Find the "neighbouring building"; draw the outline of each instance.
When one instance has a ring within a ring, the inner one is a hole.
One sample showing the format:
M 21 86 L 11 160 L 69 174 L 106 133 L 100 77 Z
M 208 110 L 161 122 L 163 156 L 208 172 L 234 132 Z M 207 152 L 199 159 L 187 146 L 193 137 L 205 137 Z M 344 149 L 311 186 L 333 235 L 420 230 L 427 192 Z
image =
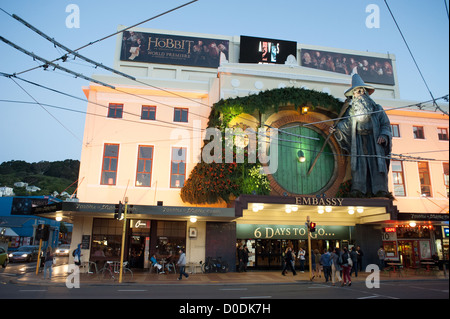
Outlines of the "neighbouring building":
M 137 258 L 139 267 L 149 267 L 149 255 L 165 256 L 177 253 L 179 248 L 186 249 L 188 262 L 197 265 L 208 256 L 225 258 L 234 268 L 237 246 L 246 245 L 250 252 L 249 266 L 259 269 L 278 269 L 281 265 L 281 256 L 287 246 L 306 248 L 306 218 L 318 224 L 312 236 L 312 248 L 321 250 L 336 247 L 360 245 L 365 253 L 364 264 L 377 262 L 377 248 L 384 245 L 389 259 L 412 267 L 435 254 L 448 260 L 448 148 L 448 116 L 422 101 L 401 100 L 394 55 L 312 46 L 289 41 L 241 36 L 226 36 L 143 29 L 134 29 L 118 36 L 113 68 L 128 75 L 94 75 L 95 81 L 83 89 L 88 101 L 77 196 L 80 201 L 64 202 L 61 209 L 45 213 L 73 223 L 72 250 L 81 242 L 84 257 L 94 261 L 119 260 L 124 222 L 113 218 L 116 205 L 128 199 L 128 211 L 124 254 L 126 259 Z M 372 97 L 388 113 L 394 137 L 389 185 L 393 198 L 351 198 L 342 196 L 348 179 L 347 166 L 349 161 L 334 138 L 330 138 L 312 171 L 308 171 L 338 113 L 354 72 L 377 89 Z M 265 176 L 257 166 L 201 164 L 203 140 L 213 141 L 207 127 L 225 124 L 235 132 L 240 129 L 249 133 L 265 127 L 264 132 L 256 133 L 259 143 L 277 154 L 277 170 Z M 261 180 L 270 186 L 270 192 L 262 193 L 249 180 Z M 278 144 L 268 143 L 269 130 L 278 133 Z M 438 100 L 440 106 L 448 112 L 448 104 Z M 246 194 L 238 193 L 245 186 Z

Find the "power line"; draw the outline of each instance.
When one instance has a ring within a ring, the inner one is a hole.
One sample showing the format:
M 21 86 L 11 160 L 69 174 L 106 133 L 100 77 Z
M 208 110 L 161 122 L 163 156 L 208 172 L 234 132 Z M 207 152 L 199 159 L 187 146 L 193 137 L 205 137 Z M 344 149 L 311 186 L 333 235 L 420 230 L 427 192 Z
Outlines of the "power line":
M 116 32 L 97 40 L 91 42 L 77 49 L 73 50 L 75 52 L 94 44 L 100 42 L 113 36 L 123 32 L 140 25 L 172 12 L 198 1 L 199 0 L 194 0 L 189 2 L 159 14 L 143 21 L 135 24 L 129 27 L 128 27 Z M 23 71 L 16 73 L 19 74 L 25 73 L 38 68 L 42 67 L 43 66 L 40 66 L 33 68 Z M 65 55 L 61 57 L 50 62 L 56 62 L 56 61 L 64 59 Z M 1 11 L 12 17 L 13 16 L 3 9 L 0 8 Z
M 444 111 L 439 107 L 435 101 L 434 97 L 422 73 L 411 50 L 399 26 L 387 2 L 387 0 L 384 0 L 385 3 L 390 13 L 399 32 L 409 52 L 418 71 L 433 101 L 433 102 L 437 109 L 441 110 L 444 114 L 449 115 L 449 113 Z

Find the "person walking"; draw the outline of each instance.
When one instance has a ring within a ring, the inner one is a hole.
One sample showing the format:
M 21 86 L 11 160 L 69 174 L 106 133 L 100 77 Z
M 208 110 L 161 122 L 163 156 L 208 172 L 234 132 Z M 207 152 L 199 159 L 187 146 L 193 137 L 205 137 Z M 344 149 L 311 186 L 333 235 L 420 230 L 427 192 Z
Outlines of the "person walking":
M 244 268 L 244 249 L 242 245 L 238 247 L 238 257 L 239 261 L 238 272 L 242 272 Z
M 351 263 L 350 265 L 351 259 L 350 254 L 348 251 L 347 247 L 344 247 L 343 250 L 344 251 L 342 255 L 342 263 L 343 277 L 343 281 L 341 285 L 342 286 L 346 285 L 351 286 L 351 279 L 350 275 Z M 350 262 L 349 260 L 350 258 Z
M 353 264 L 350 271 L 350 277 L 352 273 L 355 272 L 355 277 L 358 277 L 358 254 L 355 247 L 353 246 L 351 249 L 350 256 L 352 260 Z
M 287 271 L 287 269 L 291 269 L 291 272 L 292 270 L 294 276 L 297 274 L 294 267 L 293 266 L 293 260 L 292 248 L 290 247 L 288 247 L 285 254 L 285 261 L 284 266 L 282 270 L 282 275 L 285 276 Z
M 300 272 L 303 273 L 304 273 L 305 258 L 306 252 L 301 246 L 298 253 L 298 257 L 300 264 Z
M 321 260 L 321 255 L 318 249 L 315 249 L 314 252 L 316 264 L 315 271 L 315 276 L 319 278 L 321 278 L 321 271 L 322 267 Z
M 362 250 L 360 246 L 359 247 L 358 245 L 356 250 L 358 255 L 357 261 L 358 267 L 360 272 L 362 272 L 362 259 L 363 255 L 364 255 Z
M 379 260 L 379 264 L 380 270 L 383 270 L 385 265 L 385 251 L 382 246 L 381 245 L 377 253 Z
M 179 250 L 180 255 L 179 259 L 177 263 L 177 264 L 180 268 L 179 275 L 180 273 L 178 280 L 182 280 L 182 279 L 183 274 L 186 278 L 186 279 L 190 276 L 186 273 L 185 272 L 186 260 L 186 256 L 184 250 L 182 249 Z
M 340 271 L 342 270 L 341 266 L 342 262 L 342 258 L 340 252 L 338 248 L 336 248 L 333 252 L 330 248 L 332 264 L 331 266 L 332 274 L 331 273 L 332 281 L 332 286 L 335 286 L 336 281 L 337 280 L 340 284 L 342 280 L 340 276 Z
M 330 252 L 329 252 L 325 250 L 320 259 L 320 264 L 322 265 L 324 274 L 325 282 L 328 282 L 330 279 L 331 281 L 331 268 L 332 262 Z
M 52 248 L 49 246 L 47 249 L 45 257 L 44 267 L 43 274 L 44 279 L 46 279 L 47 269 L 49 273 L 49 278 L 51 281 L 52 277 L 52 272 L 53 260 L 54 256 L 53 255 Z
M 73 252 L 74 262 L 75 265 L 80 266 L 81 264 L 81 242 Z
M 249 251 L 247 246 L 245 246 L 243 250 L 243 271 L 246 272 L 247 272 L 247 266 L 249 258 Z

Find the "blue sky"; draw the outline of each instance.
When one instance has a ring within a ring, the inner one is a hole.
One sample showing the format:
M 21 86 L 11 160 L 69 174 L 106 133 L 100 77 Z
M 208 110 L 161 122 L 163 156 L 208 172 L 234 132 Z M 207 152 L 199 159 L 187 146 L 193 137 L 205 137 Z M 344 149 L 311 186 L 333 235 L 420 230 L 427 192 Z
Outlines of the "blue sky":
M 308 1 L 300 0 L 226 0 L 199 0 L 193 4 L 144 24 L 139 27 L 220 35 L 245 35 L 295 41 L 304 44 L 355 50 L 395 54 L 397 61 L 397 72 L 401 99 L 419 102 L 429 100 L 430 95 L 422 80 L 383 0 L 312 0 Z M 38 102 L 81 111 L 77 113 L 47 107 L 51 115 L 37 104 L 25 104 L 0 101 L 1 118 L 0 133 L 0 162 L 12 160 L 23 160 L 30 162 L 80 159 L 86 106 L 85 102 L 44 90 L 16 80 L 22 88 L 8 78 L 0 77 L 0 100 L 34 102 L 30 95 Z M 185 3 L 190 0 L 138 0 L 132 1 L 100 0 L 22 0 L 10 1 L 0 0 L 0 8 L 11 14 L 15 14 L 66 46 L 75 49 L 117 31 L 118 25 L 132 25 Z M 444 0 L 387 0 L 434 97 L 439 97 L 448 94 L 449 82 L 449 21 Z M 26 49 L 50 61 L 62 56 L 63 52 L 0 10 L 0 35 Z M 41 68 L 21 74 L 22 78 L 83 98 L 82 87 L 89 84 L 86 80 L 74 77 L 57 70 Z M 30 69 L 41 64 L 0 41 L 0 72 L 11 74 Z M 116 39 L 112 37 L 81 50 L 81 54 L 112 68 Z M 71 60 L 61 65 L 88 76 L 104 72 L 94 68 L 79 60 Z M 66 7 L 70 4 L 76 4 L 80 11 L 80 28 L 70 28 L 66 27 Z M 380 28 L 368 28 L 365 21 L 369 14 L 365 8 L 373 3 L 380 9 Z

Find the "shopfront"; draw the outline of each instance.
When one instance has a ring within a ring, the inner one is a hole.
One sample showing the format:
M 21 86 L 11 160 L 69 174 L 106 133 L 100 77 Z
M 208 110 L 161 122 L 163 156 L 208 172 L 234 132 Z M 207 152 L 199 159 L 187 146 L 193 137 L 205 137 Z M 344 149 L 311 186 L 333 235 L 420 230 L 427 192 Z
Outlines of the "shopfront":
M 301 246 L 308 254 L 308 235 L 305 223 L 309 220 L 316 223 L 316 229 L 314 233 L 310 233 L 312 251 L 318 250 L 321 254 L 326 250 L 360 245 L 367 255 L 364 264 L 375 263 L 376 252 L 382 243 L 380 233 L 381 223 L 396 218 L 398 212 L 390 199 L 368 199 L 328 198 L 313 196 L 265 196 L 243 195 L 236 200 L 236 215 L 241 217 L 236 221 L 236 247 L 245 246 L 249 249 L 249 267 L 256 269 L 279 269 L 282 264 L 282 257 L 288 246 L 297 254 Z
M 283 255 L 287 248 L 291 247 L 296 255 L 301 247 L 307 252 L 308 248 L 307 229 L 305 225 L 271 225 L 249 224 L 238 224 L 236 228 L 237 238 L 236 246 L 247 246 L 249 253 L 249 262 L 248 267 L 256 269 L 277 269 L 281 268 Z M 354 227 L 344 226 L 319 226 L 314 233 L 310 233 L 311 239 L 311 248 L 314 252 L 317 249 L 321 254 L 325 250 L 336 247 L 347 247 L 353 244 L 352 240 Z

